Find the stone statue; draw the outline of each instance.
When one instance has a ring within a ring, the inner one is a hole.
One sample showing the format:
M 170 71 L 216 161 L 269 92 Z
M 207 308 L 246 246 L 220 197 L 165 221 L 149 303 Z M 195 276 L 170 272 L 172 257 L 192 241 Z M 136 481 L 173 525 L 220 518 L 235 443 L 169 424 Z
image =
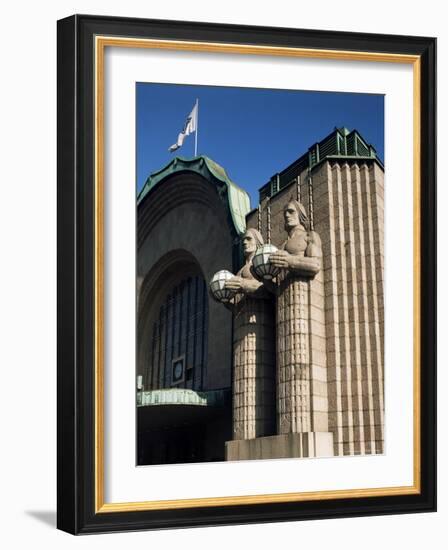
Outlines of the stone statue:
M 288 234 L 288 238 L 281 246 L 279 250 L 271 255 L 269 259 L 272 264 L 287 271 L 294 275 L 299 275 L 311 277 L 317 274 L 321 267 L 322 249 L 319 235 L 313 231 L 307 231 L 304 226 L 308 224 L 306 212 L 302 204 L 292 198 L 286 205 L 284 209 L 284 215 L 285 229 Z
M 310 319 L 311 303 L 310 282 L 321 269 L 322 248 L 319 236 L 316 232 L 307 230 L 308 221 L 305 209 L 298 201 L 291 199 L 284 207 L 284 226 L 288 236 L 281 249 L 270 255 L 269 260 L 273 265 L 282 269 L 277 279 L 277 410 L 278 424 L 277 429 L 279 434 L 296 433 L 308 433 L 314 431 L 312 383 L 312 342 L 310 338 Z
M 249 228 L 243 236 L 242 240 L 245 263 L 236 276 L 226 282 L 225 287 L 237 293 L 229 305 L 234 315 L 233 431 L 233 440 L 246 440 L 274 434 L 276 425 L 275 402 L 276 383 L 275 378 L 275 311 L 272 296 L 264 287 L 263 283 L 255 279 L 251 271 L 252 259 L 258 247 L 263 245 L 263 238 L 259 231 Z
M 246 230 L 242 238 L 243 252 L 245 259 L 245 263 L 236 276 L 226 282 L 225 287 L 230 290 L 247 295 L 259 296 L 261 297 L 266 296 L 263 283 L 254 278 L 251 268 L 252 264 L 252 259 L 258 247 L 264 244 L 263 238 L 261 234 L 258 230 L 250 228 Z
M 283 213 L 287 238 L 278 251 L 266 253 L 262 235 L 256 229 L 248 229 L 242 237 L 244 264 L 235 277 L 228 272 L 220 279 L 221 289 L 228 292 L 229 296 L 221 302 L 234 313 L 233 369 L 233 440 L 226 443 L 226 459 L 257 458 L 263 456 L 331 456 L 333 452 L 333 436 L 328 430 L 328 407 L 326 369 L 324 301 L 322 281 L 322 249 L 319 234 L 308 229 L 308 220 L 304 206 L 292 198 L 285 206 Z M 271 277 L 254 278 L 253 258 L 263 258 L 256 268 Z M 269 273 L 269 263 L 274 268 Z

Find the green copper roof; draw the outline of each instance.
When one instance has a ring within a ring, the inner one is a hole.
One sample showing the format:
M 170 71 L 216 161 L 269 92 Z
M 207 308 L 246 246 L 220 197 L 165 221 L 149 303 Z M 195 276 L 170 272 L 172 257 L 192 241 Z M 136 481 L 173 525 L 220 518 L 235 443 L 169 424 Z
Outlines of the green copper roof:
M 137 204 L 140 204 L 147 193 L 167 177 L 182 172 L 193 172 L 200 175 L 217 186 L 220 198 L 228 204 L 229 209 L 234 226 L 238 234 L 244 233 L 246 226 L 245 218 L 250 209 L 250 202 L 249 195 L 229 178 L 224 168 L 219 165 L 211 159 L 205 156 L 200 156 L 189 159 L 179 157 L 175 157 L 170 163 L 160 170 L 151 174 L 147 179 L 137 198 Z
M 303 170 L 307 169 L 312 170 L 326 159 L 333 159 L 363 161 L 369 161 L 374 160 L 383 168 L 383 164 L 377 156 L 375 148 L 366 142 L 356 130 L 349 131 L 346 127 L 335 128 L 335 129 L 321 141 L 311 146 L 308 151 L 281 172 L 274 175 L 271 180 L 259 189 L 260 202 L 267 197 L 271 197 L 292 183 Z

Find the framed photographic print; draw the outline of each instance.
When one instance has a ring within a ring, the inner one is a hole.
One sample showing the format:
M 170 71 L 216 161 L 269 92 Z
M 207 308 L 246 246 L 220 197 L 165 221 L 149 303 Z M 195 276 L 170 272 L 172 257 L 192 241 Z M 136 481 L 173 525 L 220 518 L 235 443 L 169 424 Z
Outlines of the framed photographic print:
M 58 527 L 72 534 L 432 511 L 436 508 L 435 397 L 436 318 L 435 249 L 435 39 L 427 38 L 87 16 L 81 15 L 58 21 Z

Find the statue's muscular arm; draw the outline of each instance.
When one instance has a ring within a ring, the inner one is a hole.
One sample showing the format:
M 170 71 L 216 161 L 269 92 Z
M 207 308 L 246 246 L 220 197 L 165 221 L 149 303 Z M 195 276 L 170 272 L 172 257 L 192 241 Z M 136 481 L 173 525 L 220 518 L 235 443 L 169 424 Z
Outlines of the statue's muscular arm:
M 245 278 L 238 276 L 236 276 L 230 279 L 225 283 L 225 287 L 231 290 L 255 297 L 264 297 L 266 293 L 263 283 L 259 281 L 254 278 Z
M 319 235 L 313 231 L 308 234 L 308 244 L 306 249 L 304 255 L 296 255 L 288 253 L 286 250 L 280 250 L 274 253 L 270 256 L 269 260 L 274 266 L 289 270 L 298 275 L 313 276 L 318 273 L 321 268 L 322 249 Z

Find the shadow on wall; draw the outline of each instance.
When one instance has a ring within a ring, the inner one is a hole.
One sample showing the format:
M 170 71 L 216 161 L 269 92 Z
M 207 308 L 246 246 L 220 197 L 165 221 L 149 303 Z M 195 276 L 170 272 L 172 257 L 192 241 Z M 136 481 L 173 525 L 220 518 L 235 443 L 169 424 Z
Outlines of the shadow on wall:
M 54 529 L 56 528 L 56 510 L 28 510 L 24 512 L 29 516 L 30 516 L 44 524 Z

